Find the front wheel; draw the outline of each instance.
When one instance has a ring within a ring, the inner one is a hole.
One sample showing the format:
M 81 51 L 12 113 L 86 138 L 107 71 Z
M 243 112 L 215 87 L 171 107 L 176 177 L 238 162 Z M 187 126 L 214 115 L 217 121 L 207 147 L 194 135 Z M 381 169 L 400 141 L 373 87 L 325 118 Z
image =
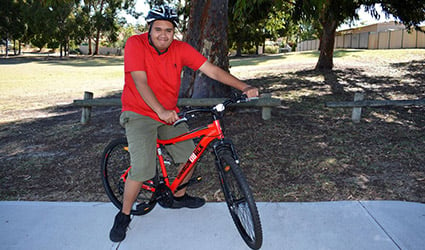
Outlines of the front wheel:
M 101 176 L 103 185 L 109 198 L 116 207 L 121 210 L 123 198 L 125 181 L 127 178 L 128 171 L 130 167 L 130 156 L 128 150 L 128 144 L 126 138 L 120 138 L 109 143 L 102 154 L 101 169 Z M 154 193 L 148 189 L 155 188 L 157 183 L 156 178 L 152 180 L 144 182 L 143 188 L 140 191 L 131 211 L 131 214 L 136 215 L 142 215 L 146 214 L 152 210 L 156 204 L 156 199 Z
M 252 193 L 246 180 L 239 166 L 234 159 L 231 152 L 225 151 L 218 154 L 218 166 L 221 186 L 232 218 L 241 236 L 248 246 L 253 249 L 259 249 L 262 244 L 262 231 L 261 224 L 258 212 Z

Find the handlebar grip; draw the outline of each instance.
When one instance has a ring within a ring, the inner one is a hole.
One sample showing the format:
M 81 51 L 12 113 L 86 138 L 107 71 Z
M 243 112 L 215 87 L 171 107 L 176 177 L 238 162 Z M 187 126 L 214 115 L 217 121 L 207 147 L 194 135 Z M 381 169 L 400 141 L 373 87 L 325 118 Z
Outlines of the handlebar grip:
M 183 122 L 186 122 L 188 119 L 185 117 L 182 118 L 174 122 L 173 125 L 175 127 L 179 124 Z

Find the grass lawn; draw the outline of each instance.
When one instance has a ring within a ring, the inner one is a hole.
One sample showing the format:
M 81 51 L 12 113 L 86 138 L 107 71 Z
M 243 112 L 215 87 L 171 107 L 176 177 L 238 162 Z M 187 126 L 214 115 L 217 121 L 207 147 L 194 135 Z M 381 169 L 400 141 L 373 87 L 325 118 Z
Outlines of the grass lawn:
M 0 93 L 2 93 L 0 99 L 0 113 L 6 113 L 12 111 L 41 109 L 60 104 L 71 103 L 73 99 L 82 99 L 84 91 L 90 91 L 94 93 L 96 97 L 103 96 L 122 89 L 124 76 L 123 75 L 123 57 L 103 57 L 101 58 L 73 58 L 61 60 L 57 59 L 49 59 L 49 60 L 26 58 L 18 58 L 4 59 L 0 60 Z
M 395 61 L 400 62 L 400 60 L 405 61 L 411 60 L 412 58 L 425 57 L 425 49 L 403 49 L 381 50 L 372 50 L 350 49 L 339 49 L 334 51 L 334 62 L 337 63 L 341 60 L 351 60 L 362 61 L 367 60 L 369 63 L 371 59 L 376 62 L 382 62 L 389 63 Z M 245 57 L 235 58 L 230 61 L 230 65 L 233 67 L 244 66 L 254 66 L 277 65 L 282 64 L 303 62 L 304 63 L 317 62 L 319 55 L 319 51 L 307 51 L 305 52 L 297 52 L 255 57 Z

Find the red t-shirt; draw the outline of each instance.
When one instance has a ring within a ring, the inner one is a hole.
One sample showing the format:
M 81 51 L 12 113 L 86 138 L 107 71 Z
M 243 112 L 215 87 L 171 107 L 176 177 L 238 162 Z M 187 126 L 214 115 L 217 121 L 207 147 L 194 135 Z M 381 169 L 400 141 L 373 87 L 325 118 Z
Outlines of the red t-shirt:
M 153 46 L 150 45 L 148 39 L 148 33 L 138 35 L 134 35 L 127 40 L 125 47 L 124 61 L 125 83 L 121 99 L 122 103 L 122 111 L 131 111 L 143 115 L 148 116 L 158 121 L 162 122 L 157 115 L 145 102 L 139 93 L 130 72 L 135 71 L 146 71 L 148 84 L 158 100 L 162 104 L 165 109 L 178 111 L 177 103 L 181 81 L 181 72 L 184 65 L 196 71 L 207 59 L 187 43 L 175 40 L 170 45 L 166 53 L 159 55 Z

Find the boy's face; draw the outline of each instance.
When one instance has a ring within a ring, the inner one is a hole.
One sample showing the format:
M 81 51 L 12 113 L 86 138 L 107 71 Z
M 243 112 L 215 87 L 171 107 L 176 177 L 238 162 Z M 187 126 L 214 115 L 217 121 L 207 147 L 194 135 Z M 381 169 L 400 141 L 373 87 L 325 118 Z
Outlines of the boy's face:
M 152 27 L 150 35 L 151 36 L 151 40 L 154 45 L 158 50 L 162 51 L 168 48 L 173 40 L 174 34 L 174 28 L 173 24 L 169 21 L 163 20 L 157 20 L 152 23 Z

